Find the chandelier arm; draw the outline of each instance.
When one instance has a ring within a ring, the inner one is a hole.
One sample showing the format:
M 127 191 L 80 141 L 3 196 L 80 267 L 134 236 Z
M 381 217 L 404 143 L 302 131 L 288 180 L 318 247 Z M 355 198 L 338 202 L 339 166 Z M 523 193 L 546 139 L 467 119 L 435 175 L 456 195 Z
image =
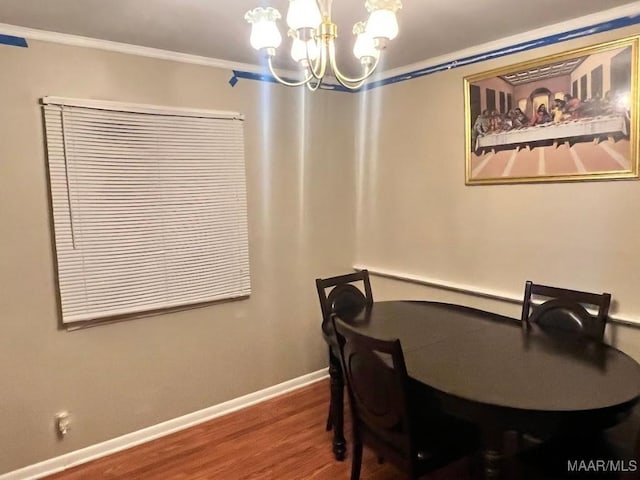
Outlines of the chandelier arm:
M 308 43 L 306 46 L 306 50 L 307 60 L 309 67 L 309 71 L 313 77 L 319 81 L 321 81 L 324 76 L 326 72 L 327 64 L 327 56 L 324 42 L 320 39 L 319 57 L 313 62 L 309 57 Z M 318 67 L 321 70 L 317 71 Z
M 352 83 L 350 82 L 346 82 L 336 75 L 335 77 L 339 84 L 346 88 L 350 90 L 356 90 L 360 88 L 364 84 L 365 80 L 361 80 L 360 82 Z
M 375 70 L 378 65 L 379 61 L 379 55 L 375 60 L 374 64 L 370 67 L 365 67 L 365 73 L 360 77 L 356 78 L 352 78 L 342 74 L 338 68 L 337 63 L 335 57 L 335 47 L 332 42 L 330 46 L 330 50 L 329 54 L 332 69 L 335 75 L 336 79 L 344 86 L 348 88 L 359 88 L 365 80 L 371 76 Z M 349 87 L 345 84 L 360 84 L 355 87 Z
M 307 87 L 309 91 L 314 92 L 317 90 L 322 82 L 319 80 L 312 84 L 312 82 L 310 81 L 306 83 L 306 87 Z
M 271 74 L 278 82 L 290 87 L 295 87 L 304 85 L 308 83 L 313 77 L 306 72 L 305 73 L 305 79 L 301 81 L 297 82 L 290 82 L 285 80 L 278 75 L 275 71 L 272 64 L 272 59 L 270 55 L 268 58 L 268 64 L 269 70 Z

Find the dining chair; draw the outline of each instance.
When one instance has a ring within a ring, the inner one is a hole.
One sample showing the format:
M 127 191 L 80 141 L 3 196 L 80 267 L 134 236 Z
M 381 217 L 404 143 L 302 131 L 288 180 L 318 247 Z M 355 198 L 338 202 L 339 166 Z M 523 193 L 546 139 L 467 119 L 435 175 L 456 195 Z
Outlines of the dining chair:
M 611 297 L 608 293 L 598 294 L 544 285 L 535 284 L 531 281 L 526 281 L 521 318 L 523 325 L 537 324 L 548 332 L 556 331 L 571 334 L 578 334 L 597 341 L 603 340 Z M 539 435 L 532 431 L 517 431 L 516 436 L 518 450 L 526 449 L 525 445 L 532 444 L 536 445 L 543 442 Z M 542 303 L 536 304 L 531 300 L 533 296 L 543 299 Z M 595 307 L 595 316 L 588 312 L 585 306 Z M 594 431 L 599 430 L 594 427 Z
M 444 415 L 436 411 L 421 411 L 419 397 L 413 396 L 400 340 L 380 340 L 358 333 L 341 320 L 333 316 L 333 323 L 348 391 L 352 416 L 353 436 L 353 446 L 351 480 L 359 480 L 364 444 L 375 451 L 379 459 L 388 460 L 410 475 L 412 480 L 479 451 L 480 440 L 477 429 L 470 424 Z
M 576 333 L 601 341 L 603 339 L 611 297 L 609 293 L 598 294 L 536 284 L 528 280 L 525 285 L 525 289 L 522 312 L 522 321 L 526 324 L 536 323 L 544 328 L 553 328 Z M 537 306 L 531 300 L 533 295 L 548 299 Z M 594 316 L 586 310 L 585 305 L 597 308 Z
M 369 307 L 373 304 L 373 299 L 368 270 L 364 269 L 354 273 L 325 278 L 316 278 L 316 284 L 322 315 L 322 328 L 323 336 L 328 346 L 329 369 L 330 379 L 330 398 L 329 411 L 326 426 L 327 431 L 333 429 L 334 434 L 333 445 L 334 456 L 338 460 L 343 460 L 346 452 L 346 443 L 343 430 L 344 416 L 344 381 L 339 356 L 338 347 L 331 320 L 331 314 L 338 312 L 345 316 L 356 315 L 363 309 Z M 357 288 L 356 284 L 360 285 L 362 289 Z

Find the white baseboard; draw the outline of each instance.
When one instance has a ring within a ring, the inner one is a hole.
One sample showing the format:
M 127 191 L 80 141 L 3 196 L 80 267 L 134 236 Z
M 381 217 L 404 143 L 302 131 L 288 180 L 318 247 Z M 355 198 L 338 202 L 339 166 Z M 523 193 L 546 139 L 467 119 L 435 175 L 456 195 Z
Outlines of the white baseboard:
M 328 377 L 328 373 L 325 368 L 284 382 L 253 393 L 176 418 L 115 438 L 16 470 L 0 475 L 0 480 L 35 480 L 61 471 L 138 445 L 205 422 L 224 415 L 250 406 L 319 381 Z

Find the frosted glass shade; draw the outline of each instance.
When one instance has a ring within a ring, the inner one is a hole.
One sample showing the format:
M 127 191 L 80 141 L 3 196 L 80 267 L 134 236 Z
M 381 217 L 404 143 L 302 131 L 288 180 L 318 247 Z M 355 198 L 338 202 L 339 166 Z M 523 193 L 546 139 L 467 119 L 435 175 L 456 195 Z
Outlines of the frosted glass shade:
M 398 34 L 399 29 L 395 12 L 390 10 L 380 9 L 371 12 L 367 23 L 366 32 L 373 38 L 384 38 L 390 40 L 394 39 Z
M 281 44 L 282 38 L 280 33 L 276 25 L 276 20 L 282 17 L 277 10 L 270 7 L 266 8 L 259 7 L 250 11 L 245 14 L 245 20 L 252 25 L 250 40 L 251 46 L 257 50 L 271 48 L 275 49 Z
M 316 30 L 322 21 L 322 16 L 316 0 L 290 0 L 287 16 L 287 23 L 289 27 L 294 30 L 311 28 Z
M 360 60 L 364 58 L 369 57 L 376 59 L 379 55 L 379 50 L 376 49 L 374 39 L 366 32 L 366 28 L 364 22 L 359 22 L 354 25 L 353 32 L 356 36 L 356 40 L 353 49 L 354 56 Z

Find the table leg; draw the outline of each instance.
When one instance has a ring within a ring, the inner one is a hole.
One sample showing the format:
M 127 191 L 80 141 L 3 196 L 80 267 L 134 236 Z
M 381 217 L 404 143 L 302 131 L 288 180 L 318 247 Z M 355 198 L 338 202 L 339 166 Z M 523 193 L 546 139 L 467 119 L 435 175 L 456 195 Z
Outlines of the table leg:
M 340 461 L 344 460 L 346 452 L 346 441 L 344 435 L 344 382 L 342 370 L 339 359 L 333 353 L 330 348 L 329 359 L 330 391 L 331 395 L 330 406 L 331 410 L 330 414 L 333 433 L 333 450 L 336 460 Z
M 484 447 L 482 452 L 484 472 L 484 478 L 487 480 L 496 480 L 501 479 L 503 474 L 502 465 L 504 442 L 504 434 L 503 429 L 499 427 L 498 421 L 485 424 L 483 430 L 483 441 Z
M 484 478 L 488 480 L 496 480 L 501 478 L 501 474 L 502 454 L 500 450 L 492 449 L 491 448 L 483 450 L 484 472 Z

